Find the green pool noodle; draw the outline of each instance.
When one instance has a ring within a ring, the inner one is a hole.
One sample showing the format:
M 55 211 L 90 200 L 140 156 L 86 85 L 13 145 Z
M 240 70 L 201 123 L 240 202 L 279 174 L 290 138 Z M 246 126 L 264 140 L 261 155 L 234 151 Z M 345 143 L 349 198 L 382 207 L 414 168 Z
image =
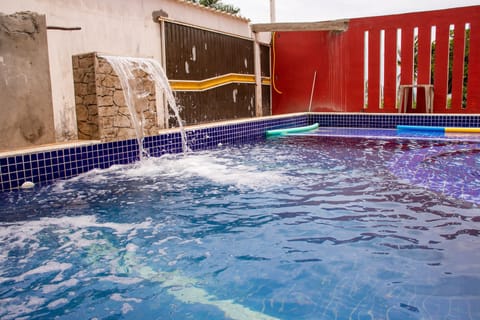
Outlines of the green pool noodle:
M 277 136 L 281 136 L 289 134 L 300 133 L 305 132 L 312 131 L 318 128 L 320 124 L 316 123 L 315 124 L 307 126 L 289 128 L 281 129 L 267 130 L 266 132 L 266 136 L 269 137 Z

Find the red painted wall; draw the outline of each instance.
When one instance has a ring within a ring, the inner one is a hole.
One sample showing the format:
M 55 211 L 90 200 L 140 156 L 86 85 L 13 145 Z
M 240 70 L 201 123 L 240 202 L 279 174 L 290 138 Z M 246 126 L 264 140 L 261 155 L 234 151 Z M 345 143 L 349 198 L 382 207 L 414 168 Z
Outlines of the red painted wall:
M 397 112 L 398 84 L 413 84 L 416 75 L 416 84 L 434 84 L 434 113 L 480 113 L 480 6 L 467 7 L 426 12 L 355 19 L 350 20 L 348 30 L 344 32 L 321 31 L 313 32 L 279 32 L 274 34 L 272 61 L 274 88 L 272 95 L 272 113 L 277 114 L 308 111 L 315 71 L 317 73 L 312 100 L 311 111 L 322 112 Z M 468 23 L 470 30 L 468 76 L 466 106 L 462 107 L 464 48 L 467 43 L 465 39 L 465 30 Z M 409 103 L 407 112 L 425 112 L 424 99 L 418 98 L 416 110 Z M 432 34 L 435 41 L 435 59 L 433 79 L 431 69 L 431 44 Z M 450 32 L 454 34 L 453 56 L 449 59 Z M 448 88 L 449 63 L 451 65 L 452 81 L 450 94 Z M 365 64 L 365 48 L 367 48 L 368 63 Z M 418 48 L 418 55 L 414 56 L 414 48 Z M 396 71 L 399 64 L 401 69 L 400 74 Z M 366 77 L 368 85 L 364 86 Z

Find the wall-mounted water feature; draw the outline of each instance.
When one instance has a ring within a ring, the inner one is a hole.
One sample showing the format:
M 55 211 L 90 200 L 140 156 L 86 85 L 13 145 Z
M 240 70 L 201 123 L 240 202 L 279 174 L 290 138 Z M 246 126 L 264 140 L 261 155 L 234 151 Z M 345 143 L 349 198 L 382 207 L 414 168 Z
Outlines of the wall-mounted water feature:
M 148 150 L 143 150 L 143 137 L 158 135 L 159 130 L 167 127 L 169 110 L 171 110 L 181 130 L 183 152 L 187 150 L 186 138 L 177 106 L 167 78 L 160 64 L 155 59 L 108 56 L 92 53 L 73 57 L 73 62 L 77 118 L 78 134 L 80 139 L 108 141 L 115 141 L 136 138 L 140 149 L 140 157 L 148 154 Z M 163 104 L 162 93 L 166 98 L 168 106 Z
M 125 101 L 130 112 L 132 122 L 135 129 L 137 139 L 139 143 L 141 157 L 149 152 L 143 149 L 144 125 L 146 123 L 145 114 L 149 109 L 148 98 L 154 90 L 157 92 L 161 91 L 166 97 L 168 104 L 174 115 L 177 121 L 181 131 L 182 141 L 182 151 L 187 152 L 186 136 L 183 127 L 183 122 L 179 114 L 178 108 L 166 75 L 159 62 L 153 59 L 110 56 L 101 56 L 108 61 L 119 78 L 123 91 Z

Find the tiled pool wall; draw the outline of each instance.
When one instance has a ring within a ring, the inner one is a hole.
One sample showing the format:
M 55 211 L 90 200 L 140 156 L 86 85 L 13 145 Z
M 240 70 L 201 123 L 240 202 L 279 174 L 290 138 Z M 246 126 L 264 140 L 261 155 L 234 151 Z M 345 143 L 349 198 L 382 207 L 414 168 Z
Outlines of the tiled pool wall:
M 342 127 L 365 128 L 378 128 L 395 129 L 397 125 L 439 126 L 446 127 L 480 127 L 480 114 L 464 115 L 430 114 L 423 114 L 419 115 L 409 114 L 369 114 L 365 113 L 349 114 L 329 114 L 313 113 L 309 115 L 309 123 L 314 123 L 318 122 L 320 127 Z
M 221 145 L 228 145 L 254 142 L 265 138 L 265 130 L 309 125 L 317 122 L 323 127 L 395 128 L 398 124 L 407 125 L 419 125 L 469 127 L 480 127 L 480 115 L 403 115 L 381 114 L 335 114 L 311 113 L 277 117 L 258 118 L 250 120 L 191 128 L 186 129 L 187 138 L 190 149 L 194 151 L 212 149 Z M 114 165 L 131 163 L 139 159 L 138 143 L 136 139 L 104 143 L 97 143 L 38 151 L 31 151 L 20 154 L 16 153 L 12 155 L 0 156 L 0 191 L 6 191 L 18 189 L 24 182 L 29 181 L 33 182 L 37 185 L 47 184 L 59 179 L 67 179 L 96 168 L 103 169 Z M 169 153 L 178 153 L 182 151 L 181 133 L 177 131 L 144 138 L 144 147 L 150 155 L 156 157 Z
M 84 144 L 77 146 L 73 145 L 65 148 L 57 148 L 46 151 L 31 151 L 20 154 L 16 153 L 8 156 L 0 156 L 0 192 L 18 189 L 24 182 L 29 181 L 38 185 L 47 184 L 59 179 L 67 179 L 97 168 L 102 169 L 115 165 L 132 163 L 139 160 L 138 143 L 136 139 L 112 142 Z M 308 125 L 308 117 L 304 114 L 287 117 L 258 119 L 198 128 L 187 128 L 186 133 L 189 148 L 193 151 L 212 149 L 221 145 L 241 144 L 264 139 L 266 130 L 278 128 L 301 126 Z M 144 138 L 143 145 L 150 155 L 156 157 L 169 153 L 182 153 L 182 144 L 180 131 L 177 131 Z

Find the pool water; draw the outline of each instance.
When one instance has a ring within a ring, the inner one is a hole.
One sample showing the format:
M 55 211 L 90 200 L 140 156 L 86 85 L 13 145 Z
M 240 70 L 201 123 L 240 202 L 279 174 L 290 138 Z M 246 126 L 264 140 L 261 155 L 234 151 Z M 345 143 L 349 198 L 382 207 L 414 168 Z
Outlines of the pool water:
M 147 159 L 140 163 L 93 171 L 73 179 L 28 191 L 0 194 L 0 319 L 436 319 L 480 319 L 480 212 L 479 145 L 465 142 L 393 140 L 308 136 L 289 136 L 264 141 L 251 145 L 224 147 L 218 150 Z
M 454 141 L 460 141 L 480 142 L 480 134 L 476 133 L 446 133 L 441 131 L 403 130 L 380 128 L 361 128 L 339 127 L 320 127 L 319 129 L 312 131 L 300 133 L 295 135 L 310 136 L 325 136 L 348 137 L 359 137 L 377 139 L 398 139 L 400 138 L 412 140 L 428 140 L 437 141 L 441 140 Z

